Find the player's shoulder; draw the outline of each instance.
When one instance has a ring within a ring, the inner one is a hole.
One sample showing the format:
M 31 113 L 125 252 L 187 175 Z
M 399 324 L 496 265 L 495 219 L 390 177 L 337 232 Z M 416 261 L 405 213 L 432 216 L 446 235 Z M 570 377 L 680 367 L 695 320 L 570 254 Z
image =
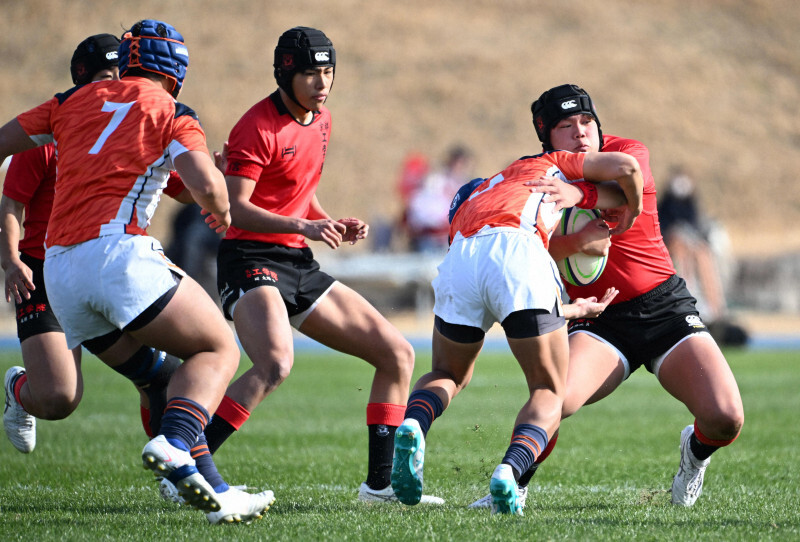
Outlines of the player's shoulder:
M 626 138 L 613 135 L 603 135 L 603 146 L 602 150 L 606 152 L 618 151 L 622 152 L 627 149 L 638 149 L 645 152 L 649 152 L 645 144 L 640 141 L 630 138 Z

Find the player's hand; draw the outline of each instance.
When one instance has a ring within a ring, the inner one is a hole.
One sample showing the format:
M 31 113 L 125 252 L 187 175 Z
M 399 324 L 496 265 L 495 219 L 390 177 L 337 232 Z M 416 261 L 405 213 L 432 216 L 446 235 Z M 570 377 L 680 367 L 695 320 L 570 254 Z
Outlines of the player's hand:
M 524 184 L 531 187 L 532 192 L 546 194 L 541 200 L 546 203 L 554 202 L 556 205 L 556 211 L 577 205 L 583 198 L 583 193 L 579 188 L 552 176 L 543 176 L 538 179 L 526 181 Z
M 342 237 L 343 242 L 349 242 L 352 246 L 359 240 L 365 239 L 368 235 L 369 227 L 366 223 L 356 218 L 351 217 L 349 218 L 340 219 L 338 222 L 346 226 L 346 230 Z
M 11 302 L 12 298 L 18 303 L 22 303 L 23 299 L 26 300 L 30 299 L 32 291 L 36 289 L 32 281 L 33 275 L 32 271 L 24 262 L 19 261 L 8 265 L 5 271 L 5 293 L 7 302 Z
M 610 232 L 608 224 L 601 218 L 596 218 L 585 225 L 582 229 L 577 232 L 579 240 L 580 251 L 585 254 L 595 256 L 607 256 L 611 245 Z
M 340 245 L 347 230 L 347 226 L 337 221 L 330 219 L 320 219 L 316 220 L 306 221 L 305 226 L 302 233 L 306 238 L 317 241 L 321 241 L 328 245 L 331 249 L 337 249 Z
M 632 227 L 639 213 L 635 210 L 631 209 L 627 206 L 621 206 L 615 208 L 603 210 L 601 213 L 601 217 L 608 222 L 611 228 L 610 233 L 612 235 L 617 235 L 623 233 Z
M 229 148 L 228 141 L 224 142 L 222 152 L 216 151 L 213 152 L 213 156 L 215 165 L 224 175 L 226 173 L 228 153 Z
M 609 287 L 600 300 L 593 296 L 588 298 L 576 298 L 571 304 L 570 319 L 579 318 L 594 318 L 600 315 L 617 295 L 619 292 L 615 287 Z
M 228 210 L 224 215 L 216 213 L 212 213 L 205 209 L 201 209 L 201 214 L 205 216 L 205 221 L 208 226 L 218 234 L 221 234 L 225 232 L 231 224 L 231 216 Z

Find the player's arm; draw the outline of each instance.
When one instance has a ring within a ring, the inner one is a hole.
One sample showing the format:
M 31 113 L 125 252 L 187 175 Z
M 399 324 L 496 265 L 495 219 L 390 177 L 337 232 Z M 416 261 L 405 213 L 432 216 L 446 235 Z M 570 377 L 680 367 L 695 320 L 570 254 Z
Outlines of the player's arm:
M 36 147 L 37 145 L 28 135 L 15 117 L 0 128 L 0 165 L 4 162 L 6 158 L 14 154 Z
M 336 248 L 342 243 L 342 236 L 346 230 L 345 226 L 329 218 L 319 204 L 315 195 L 308 218 L 292 217 L 280 215 L 262 208 L 250 201 L 255 189 L 256 181 L 246 177 L 227 175 L 226 181 L 231 204 L 231 213 L 234 225 L 238 228 L 253 232 L 264 233 L 281 233 L 300 234 L 309 239 L 323 242 L 332 248 Z
M 606 153 L 587 153 L 583 165 L 584 178 L 588 180 L 601 181 L 615 180 L 623 190 L 626 199 L 625 210 L 620 214 L 618 225 L 611 230 L 612 234 L 622 233 L 631 227 L 635 219 L 643 210 L 643 178 L 641 168 L 637 160 L 629 155 L 617 152 L 608 152 Z M 603 207 L 598 206 L 597 208 L 614 208 L 614 205 Z
M 22 262 L 19 256 L 19 244 L 22 221 L 25 205 L 3 194 L 0 200 L 0 264 L 5 273 L 5 293 L 6 301 L 10 302 L 13 297 L 19 304 L 24 299 L 30 299 L 30 291 L 35 289 L 32 279 L 32 270 Z
M 210 227 L 219 233 L 223 232 L 231 223 L 230 205 L 224 177 L 208 154 L 200 151 L 187 151 L 174 158 L 173 162 L 184 184 L 191 194 L 194 201 L 198 203 L 209 216 L 206 220 Z

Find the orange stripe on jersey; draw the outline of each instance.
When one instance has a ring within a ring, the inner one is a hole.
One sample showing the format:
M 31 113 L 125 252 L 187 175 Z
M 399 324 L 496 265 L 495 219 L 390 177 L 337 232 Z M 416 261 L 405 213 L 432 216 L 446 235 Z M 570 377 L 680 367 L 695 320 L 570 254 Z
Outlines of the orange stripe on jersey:
M 52 134 L 56 144 L 58 163 L 55 198 L 47 235 L 47 246 L 68 246 L 111 233 L 144 234 L 156 209 L 162 190 L 166 185 L 173 158 L 186 151 L 208 152 L 203 131 L 190 109 L 179 104 L 161 87 L 146 79 L 133 77 L 118 81 L 106 81 L 89 84 L 55 98 L 17 117 L 24 130 L 34 139 Z
M 543 194 L 533 192 L 524 183 L 546 175 L 559 177 L 565 180 L 577 180 L 583 178 L 583 162 L 586 155 L 557 151 L 517 160 L 501 172 L 485 181 L 475 189 L 467 200 L 460 206 L 453 219 L 450 230 L 450 238 L 455 240 L 458 233 L 465 237 L 472 237 L 484 228 L 498 228 L 507 227 L 530 231 L 541 238 L 546 248 L 549 244 L 549 238 L 561 215 L 561 211 L 555 211 L 555 204 L 542 202 Z

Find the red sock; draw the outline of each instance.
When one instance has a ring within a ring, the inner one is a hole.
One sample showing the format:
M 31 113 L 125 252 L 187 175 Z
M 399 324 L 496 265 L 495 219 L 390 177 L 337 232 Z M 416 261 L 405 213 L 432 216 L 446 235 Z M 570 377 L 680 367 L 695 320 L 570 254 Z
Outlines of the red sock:
M 140 413 L 142 425 L 148 437 L 155 438 L 150 428 L 150 410 L 142 405 L 140 405 Z
M 227 395 L 225 395 L 222 400 L 214 415 L 218 416 L 230 424 L 237 432 L 243 424 L 247 421 L 251 413 L 241 405 Z
M 539 464 L 543 462 L 550 454 L 555 446 L 558 438 L 558 433 L 557 431 L 549 441 L 547 445 L 544 450 L 540 453 L 536 460 L 536 463 Z
M 698 441 L 703 444 L 707 446 L 722 447 L 729 445 L 737 439 L 739 435 L 738 434 L 731 439 L 727 440 L 714 440 L 707 437 L 701 433 L 697 426 L 697 423 L 695 419 L 694 428 L 694 433 Z
M 24 406 L 21 399 L 21 389 L 23 384 L 27 382 L 28 377 L 27 373 L 23 373 L 16 381 L 14 386 L 13 393 L 15 398 L 20 405 L 24 410 Z
M 395 427 L 399 426 L 403 423 L 406 407 L 405 405 L 399 405 L 388 403 L 368 403 L 366 413 L 367 425 L 385 425 Z

